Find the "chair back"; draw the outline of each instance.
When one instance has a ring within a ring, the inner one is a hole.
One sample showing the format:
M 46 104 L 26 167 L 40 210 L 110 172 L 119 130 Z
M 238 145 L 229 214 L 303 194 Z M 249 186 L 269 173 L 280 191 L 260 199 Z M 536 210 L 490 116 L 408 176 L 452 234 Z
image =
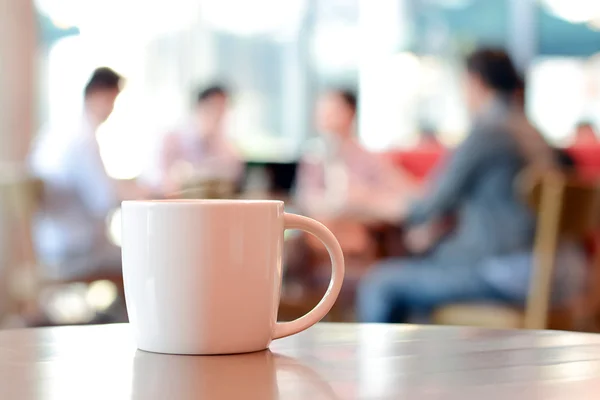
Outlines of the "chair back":
M 532 329 L 542 329 L 546 328 L 555 259 L 560 240 L 565 239 L 581 241 L 599 225 L 600 217 L 600 186 L 588 183 L 574 177 L 570 177 L 559 173 L 535 174 L 527 172 L 520 181 L 520 189 L 525 198 L 536 214 L 537 222 L 534 249 L 534 263 L 525 314 L 525 327 Z

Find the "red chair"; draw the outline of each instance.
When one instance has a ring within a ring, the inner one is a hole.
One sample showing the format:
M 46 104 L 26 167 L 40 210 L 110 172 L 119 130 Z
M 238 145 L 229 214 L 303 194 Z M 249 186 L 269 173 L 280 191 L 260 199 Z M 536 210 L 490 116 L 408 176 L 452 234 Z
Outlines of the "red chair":
M 573 146 L 567 149 L 567 153 L 574 159 L 578 172 L 583 179 L 595 181 L 600 180 L 600 145 L 587 145 L 585 146 Z
M 426 149 L 417 149 L 402 151 L 395 151 L 387 153 L 387 155 L 396 166 L 405 170 L 420 180 L 424 180 L 428 178 L 436 166 L 446 154 L 446 150 L 442 148 L 428 148 Z

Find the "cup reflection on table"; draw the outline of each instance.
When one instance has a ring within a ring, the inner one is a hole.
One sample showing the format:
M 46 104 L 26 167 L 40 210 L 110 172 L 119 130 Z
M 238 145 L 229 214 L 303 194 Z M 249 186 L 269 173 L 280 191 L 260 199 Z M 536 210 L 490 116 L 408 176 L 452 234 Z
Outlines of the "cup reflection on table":
M 296 378 L 284 381 L 286 385 L 298 385 L 305 388 L 301 390 L 305 396 L 308 389 L 312 398 L 336 399 L 336 397 L 331 387 L 311 368 L 292 358 L 277 355 L 268 350 L 259 352 L 236 355 L 212 356 L 193 356 L 150 353 L 138 350 L 134 356 L 132 398 L 148 400 L 159 399 L 229 399 L 268 400 L 280 398 L 280 390 L 276 372 L 288 372 Z M 300 387 L 296 388 L 281 388 L 287 393 L 300 394 Z

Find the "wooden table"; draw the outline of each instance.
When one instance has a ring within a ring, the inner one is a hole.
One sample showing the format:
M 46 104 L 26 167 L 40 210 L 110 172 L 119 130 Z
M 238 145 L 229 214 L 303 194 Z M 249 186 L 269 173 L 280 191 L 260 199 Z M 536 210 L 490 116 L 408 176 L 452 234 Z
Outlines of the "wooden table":
M 510 331 L 410 325 L 376 325 L 320 324 L 305 332 L 273 343 L 270 351 L 234 356 L 176 356 L 147 353 L 136 350 L 127 325 L 49 328 L 0 332 L 0 399 L 12 400 L 33 399 L 236 399 L 410 399 L 600 399 L 600 335 L 546 331 Z

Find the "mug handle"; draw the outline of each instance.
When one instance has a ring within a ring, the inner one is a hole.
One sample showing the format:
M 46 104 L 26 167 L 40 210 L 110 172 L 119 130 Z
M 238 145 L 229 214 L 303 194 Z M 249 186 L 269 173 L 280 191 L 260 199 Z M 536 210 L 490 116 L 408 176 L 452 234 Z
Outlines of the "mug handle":
M 303 316 L 293 321 L 289 322 L 276 323 L 274 331 L 273 339 L 277 339 L 289 336 L 300 332 L 310 327 L 320 321 L 332 308 L 340 292 L 344 277 L 344 257 L 340 244 L 330 230 L 320 223 L 312 219 L 298 215 L 285 213 L 284 216 L 284 229 L 299 229 L 311 234 L 318 238 L 325 246 L 330 256 L 332 264 L 332 276 L 327 290 L 324 296 L 318 304 L 309 312 Z

